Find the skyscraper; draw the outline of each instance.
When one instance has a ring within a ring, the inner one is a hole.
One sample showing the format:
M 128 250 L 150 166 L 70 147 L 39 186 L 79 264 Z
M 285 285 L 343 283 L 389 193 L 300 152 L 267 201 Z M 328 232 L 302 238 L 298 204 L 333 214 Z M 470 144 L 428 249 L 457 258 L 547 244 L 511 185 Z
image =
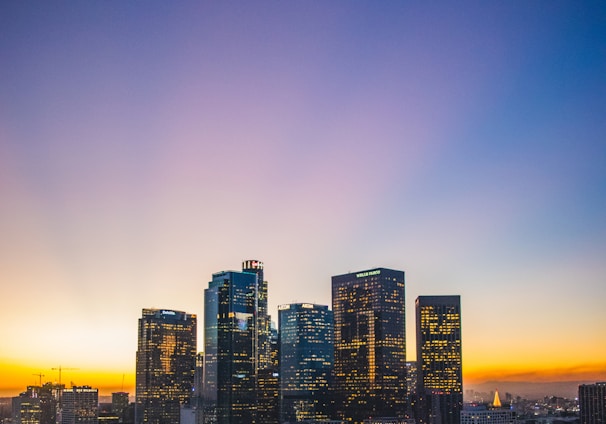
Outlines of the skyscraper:
M 205 320 L 204 337 L 205 341 L 204 380 L 203 396 L 204 400 L 204 421 L 208 423 L 251 423 L 255 421 L 256 411 L 256 335 L 257 273 L 224 271 L 213 274 L 212 279 L 204 293 L 204 316 Z
M 87 386 L 75 386 L 69 389 L 64 389 L 62 396 L 61 424 L 98 424 L 98 389 Z
M 135 412 L 137 424 L 149 423 L 154 424 L 172 424 L 179 422 L 180 412 L 180 406 L 189 403 L 194 381 L 197 321 L 196 315 L 174 310 L 156 309 L 143 309 L 142 316 L 139 320 L 138 339 L 138 348 L 136 356 L 136 407 Z
M 330 399 L 329 394 L 334 352 L 332 340 L 333 316 L 327 306 L 303 303 L 281 305 L 278 312 L 279 316 L 280 394 L 280 422 L 292 422 L 305 420 L 328 419 L 329 415 Z
M 419 296 L 416 300 L 417 373 L 418 379 L 417 394 L 418 398 L 417 407 L 417 422 L 427 424 L 459 424 L 463 400 L 462 377 L 461 315 L 460 296 Z
M 256 260 L 247 260 L 242 262 L 242 271 L 257 274 L 256 301 L 256 321 L 255 328 L 257 333 L 256 338 L 256 374 L 261 370 L 266 369 L 270 367 L 270 357 L 271 353 L 270 342 L 270 318 L 268 314 L 268 283 L 264 278 L 264 267 L 263 262 Z
M 338 418 L 360 422 L 370 417 L 404 417 L 406 410 L 406 350 L 405 327 L 405 272 L 383 268 L 374 269 L 332 277 L 332 301 L 334 317 L 334 341 L 335 357 L 334 368 L 336 407 Z
M 597 382 L 599 383 L 580 385 L 579 389 L 580 424 L 606 424 L 606 382 Z

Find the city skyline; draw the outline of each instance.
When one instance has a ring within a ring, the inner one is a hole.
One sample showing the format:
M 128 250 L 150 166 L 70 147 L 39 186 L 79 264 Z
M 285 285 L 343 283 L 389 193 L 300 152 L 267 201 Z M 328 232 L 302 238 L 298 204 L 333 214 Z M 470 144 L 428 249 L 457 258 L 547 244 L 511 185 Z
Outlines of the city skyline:
M 406 271 L 407 358 L 415 356 L 414 300 L 419 296 L 461 295 L 464 387 L 493 380 L 542 382 L 606 380 L 605 338 L 606 206 L 606 7 L 603 3 L 537 2 L 430 4 L 383 2 L 189 4 L 76 2 L 4 2 L 0 6 L 0 58 L 0 309 L 0 395 L 13 396 L 39 381 L 58 381 L 61 366 L 63 382 L 100 388 L 100 395 L 123 389 L 134 394 L 137 321 L 145 307 L 184 311 L 198 315 L 198 351 L 202 350 L 204 288 L 217 270 L 238 270 L 242 261 L 254 258 L 265 263 L 269 315 L 277 322 L 277 305 L 300 302 L 331 305 L 331 276 L 380 267 Z

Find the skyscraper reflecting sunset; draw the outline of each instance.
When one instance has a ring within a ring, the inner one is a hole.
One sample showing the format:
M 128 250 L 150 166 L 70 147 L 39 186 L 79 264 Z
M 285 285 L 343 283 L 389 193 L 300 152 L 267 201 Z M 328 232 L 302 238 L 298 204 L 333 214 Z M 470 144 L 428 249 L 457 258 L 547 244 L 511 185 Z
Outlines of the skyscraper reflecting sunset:
M 461 315 L 460 296 L 419 296 L 416 301 L 417 374 L 418 378 L 417 397 L 417 422 L 433 424 L 459 424 L 463 400 L 462 379 Z
M 137 424 L 173 424 L 179 421 L 181 405 L 189 403 L 194 381 L 194 376 L 196 352 L 197 316 L 186 312 L 163 309 L 143 309 L 142 316 L 139 320 L 138 347 L 136 358 L 136 415 L 135 419 Z
M 405 326 L 405 272 L 384 268 L 374 269 L 341 275 L 332 277 L 332 301 L 334 317 L 335 377 L 335 399 L 338 418 L 361 422 L 368 417 L 404 417 L 406 406 L 406 349 Z

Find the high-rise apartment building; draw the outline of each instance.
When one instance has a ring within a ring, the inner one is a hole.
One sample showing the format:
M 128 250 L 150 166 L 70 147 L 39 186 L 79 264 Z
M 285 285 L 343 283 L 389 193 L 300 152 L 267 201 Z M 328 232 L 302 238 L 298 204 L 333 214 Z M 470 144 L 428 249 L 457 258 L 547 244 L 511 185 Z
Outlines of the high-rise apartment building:
M 585 384 L 579 386 L 579 397 L 580 419 L 580 424 L 606 424 L 606 382 L 600 382 L 593 384 Z
M 256 421 L 256 350 L 257 342 L 256 338 L 257 288 L 257 273 L 229 271 L 212 274 L 212 280 L 204 293 L 204 386 L 203 390 L 204 406 L 204 422 L 209 423 L 223 424 L 234 423 L 251 423 Z
M 460 296 L 420 296 L 416 300 L 417 377 L 418 375 L 416 407 L 417 411 L 417 422 L 424 424 L 459 424 L 463 400 L 462 377 L 461 315 Z
M 174 310 L 160 309 L 143 309 L 138 328 L 138 349 L 136 355 L 136 394 L 135 419 L 137 424 L 173 424 L 179 421 L 181 405 L 189 405 L 194 381 L 196 350 L 197 319 L 196 315 Z
M 335 406 L 338 418 L 360 422 L 370 417 L 404 417 L 406 412 L 406 348 L 405 325 L 405 272 L 383 268 L 376 268 L 332 277 L 332 302 L 334 318 L 334 350 Z
M 87 386 L 73 386 L 72 388 L 63 390 L 62 397 L 61 424 L 98 424 L 98 389 Z
M 302 303 L 279 306 L 278 315 L 279 330 L 280 422 L 291 422 L 309 420 L 324 420 L 329 418 L 330 406 L 329 385 L 330 387 L 334 352 L 332 339 L 333 323 L 333 315 L 328 306 Z

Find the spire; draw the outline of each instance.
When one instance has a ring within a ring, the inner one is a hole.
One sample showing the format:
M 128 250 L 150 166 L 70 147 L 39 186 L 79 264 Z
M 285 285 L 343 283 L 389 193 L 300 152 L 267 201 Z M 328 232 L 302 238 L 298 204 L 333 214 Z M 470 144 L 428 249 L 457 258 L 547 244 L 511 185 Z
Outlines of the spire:
M 493 405 L 491 405 L 495 408 L 501 408 L 502 405 L 499 397 L 498 390 L 495 390 L 494 400 L 493 401 Z

